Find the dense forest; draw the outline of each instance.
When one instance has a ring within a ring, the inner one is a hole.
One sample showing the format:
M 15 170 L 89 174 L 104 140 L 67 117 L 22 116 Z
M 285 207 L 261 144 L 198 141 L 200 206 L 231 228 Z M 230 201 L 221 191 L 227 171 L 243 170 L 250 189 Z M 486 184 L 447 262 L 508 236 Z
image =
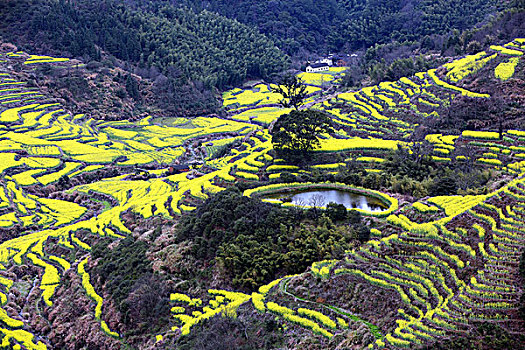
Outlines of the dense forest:
M 284 0 L 276 1 L 236 0 L 232 1 L 218 0 L 203 1 L 199 0 L 172 0 L 172 2 L 187 4 L 197 9 L 207 9 L 236 19 L 243 23 L 256 25 L 262 33 L 266 34 L 276 42 L 280 48 L 291 54 L 307 51 L 313 52 L 344 51 L 367 48 L 378 43 L 399 42 L 418 40 L 426 35 L 446 33 L 454 29 L 464 30 L 486 19 L 487 15 L 495 12 L 504 2 L 492 0 L 475 0 L 471 1 L 449 0 L 432 1 L 428 0 L 346 0 L 314 1 Z
M 360 214 L 352 213 L 350 220 L 354 226 L 340 228 L 336 228 L 330 219 L 337 220 L 347 220 L 347 214 L 343 207 L 342 215 L 337 215 L 338 206 L 333 203 L 327 219 L 320 220 L 321 210 L 315 208 L 306 213 L 300 210 L 282 208 L 245 197 L 238 190 L 232 189 L 220 193 L 211 198 L 198 208 L 194 214 L 184 216 L 179 228 L 177 239 L 178 243 L 192 241 L 192 254 L 196 259 L 217 264 L 223 272 L 225 281 L 231 281 L 233 286 L 250 290 L 270 281 L 280 274 L 296 273 L 303 270 L 317 260 L 342 257 L 344 250 L 352 247 L 352 240 L 362 236 L 369 237 L 370 231 L 361 224 Z

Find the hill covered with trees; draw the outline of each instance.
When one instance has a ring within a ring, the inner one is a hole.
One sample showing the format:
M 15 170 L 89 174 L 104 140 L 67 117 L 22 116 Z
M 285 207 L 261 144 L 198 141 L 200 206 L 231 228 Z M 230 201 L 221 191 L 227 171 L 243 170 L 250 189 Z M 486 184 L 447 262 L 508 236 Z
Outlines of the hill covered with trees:
M 508 3 L 494 0 L 474 0 L 470 1 L 446 0 L 433 1 L 425 0 L 402 1 L 398 0 L 331 0 L 327 1 L 297 0 L 264 1 L 250 0 L 211 0 L 207 1 L 195 0 L 175 0 L 174 2 L 186 4 L 198 9 L 207 9 L 238 20 L 243 23 L 256 26 L 263 33 L 267 35 L 289 54 L 294 54 L 300 51 L 321 52 L 363 49 L 374 45 L 394 41 L 417 41 L 427 35 L 446 33 L 455 29 L 462 31 L 488 19 L 488 14 L 493 14 Z
M 171 106 L 166 106 L 172 113 L 185 114 L 199 114 L 216 111 L 218 106 L 212 94 L 206 92 L 237 84 L 248 78 L 266 78 L 288 67 L 288 59 L 272 42 L 254 29 L 209 11 L 195 12 L 188 8 L 171 6 L 166 3 L 158 3 L 138 8 L 122 2 L 113 0 L 58 1 L 54 0 L 23 0 L 1 2 L 0 13 L 3 19 L 0 25 L 0 34 L 6 39 L 26 49 L 54 52 L 67 57 L 83 57 L 85 61 L 99 61 L 113 57 L 120 61 L 111 65 L 119 64 L 128 69 L 155 81 L 157 88 L 155 93 L 162 94 Z

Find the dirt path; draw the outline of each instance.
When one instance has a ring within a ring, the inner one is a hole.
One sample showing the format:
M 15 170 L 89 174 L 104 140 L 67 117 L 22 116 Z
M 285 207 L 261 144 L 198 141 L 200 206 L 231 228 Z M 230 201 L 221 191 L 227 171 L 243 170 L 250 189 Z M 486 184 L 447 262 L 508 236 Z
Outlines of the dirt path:
M 299 110 L 302 110 L 307 109 L 316 104 L 324 102 L 336 97 L 341 92 L 335 92 L 328 95 L 326 95 L 320 98 L 299 107 Z

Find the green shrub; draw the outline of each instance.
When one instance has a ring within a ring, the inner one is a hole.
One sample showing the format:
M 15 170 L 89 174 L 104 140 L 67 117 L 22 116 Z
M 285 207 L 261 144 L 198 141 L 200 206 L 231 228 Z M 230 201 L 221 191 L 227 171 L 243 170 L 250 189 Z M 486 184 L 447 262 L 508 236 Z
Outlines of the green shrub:
M 257 199 L 244 196 L 239 192 L 232 188 L 213 195 L 195 210 L 182 218 L 177 235 L 177 242 L 189 240 L 193 242 L 192 254 L 195 258 L 208 263 L 218 263 L 234 286 L 253 291 L 258 287 L 284 274 L 293 274 L 303 272 L 314 262 L 329 258 L 341 258 L 345 250 L 351 248 L 351 243 L 358 235 L 357 228 L 351 227 L 342 232 L 334 226 L 329 218 L 319 219 L 318 226 L 301 222 L 305 219 L 305 211 L 295 208 L 287 208 L 262 202 Z

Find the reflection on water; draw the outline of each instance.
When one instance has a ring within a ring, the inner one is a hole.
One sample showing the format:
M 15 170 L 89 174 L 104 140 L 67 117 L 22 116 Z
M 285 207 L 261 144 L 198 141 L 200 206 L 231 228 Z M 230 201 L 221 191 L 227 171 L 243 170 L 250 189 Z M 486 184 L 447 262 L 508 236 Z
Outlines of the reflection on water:
M 292 203 L 297 205 L 323 207 L 332 202 L 343 205 L 348 208 L 356 208 L 368 211 L 382 211 L 386 209 L 385 205 L 378 199 L 346 191 L 338 190 L 322 190 L 310 190 L 282 193 L 278 193 L 264 196 L 265 199 L 285 200 L 291 198 Z

